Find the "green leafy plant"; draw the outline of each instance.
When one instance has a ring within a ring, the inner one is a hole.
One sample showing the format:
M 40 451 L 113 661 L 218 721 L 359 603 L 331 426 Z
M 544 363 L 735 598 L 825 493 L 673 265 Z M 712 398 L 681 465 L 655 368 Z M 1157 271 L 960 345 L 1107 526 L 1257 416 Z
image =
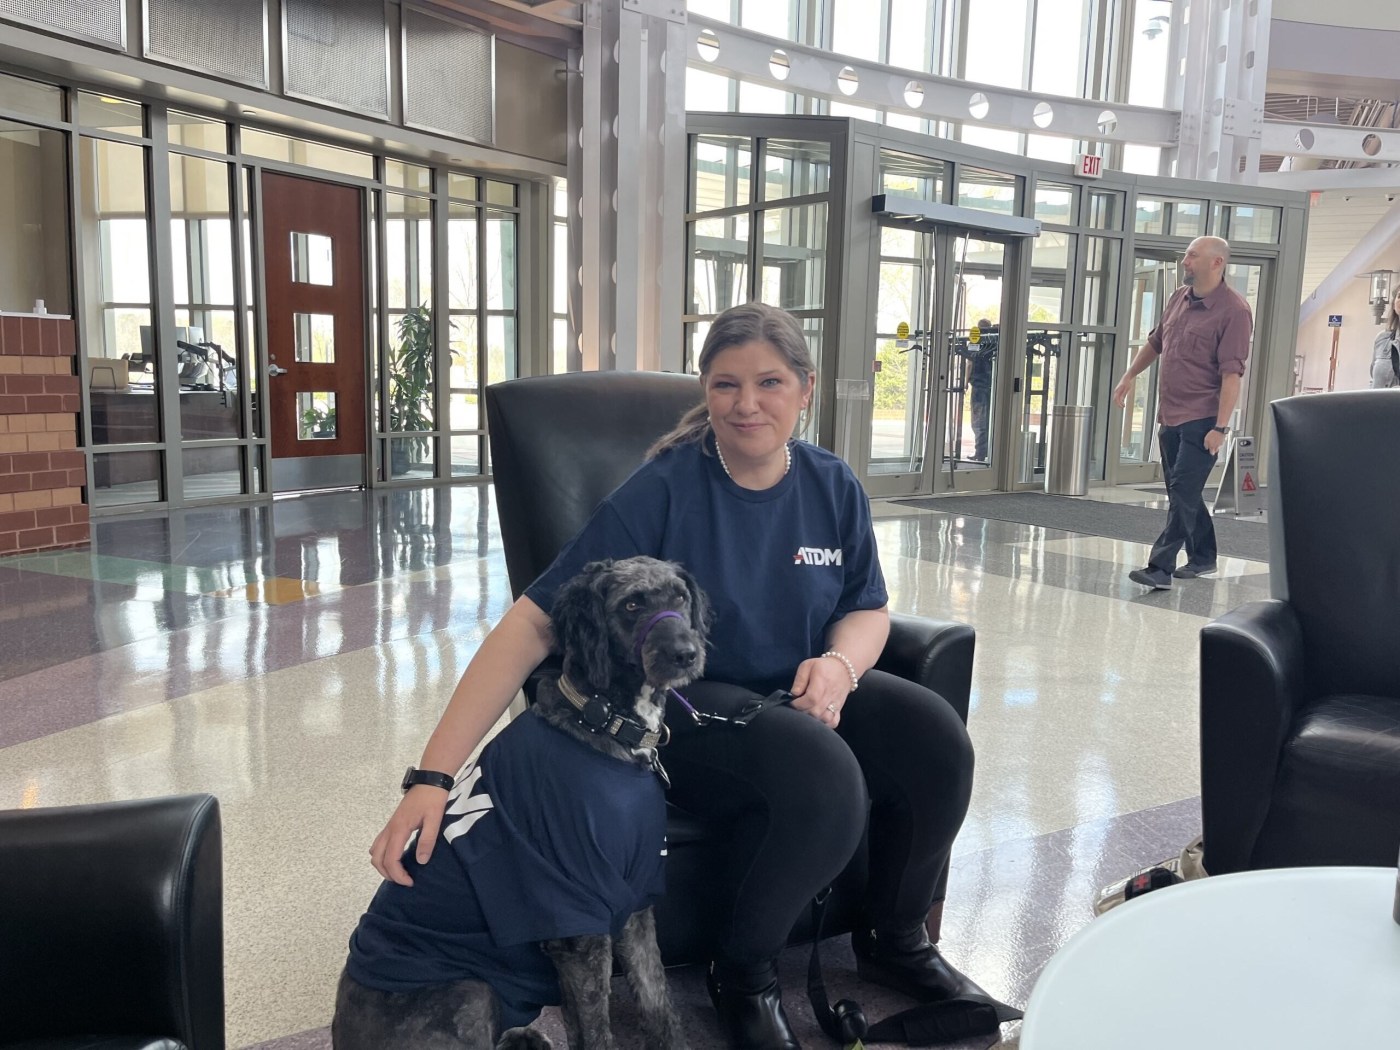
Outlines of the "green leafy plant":
M 315 407 L 311 407 L 302 412 L 301 417 L 302 431 L 301 436 L 305 438 L 311 436 L 323 437 L 328 436 L 334 436 L 336 415 L 334 408 L 326 410 Z
M 389 354 L 389 430 L 396 432 L 430 431 L 433 427 L 432 406 L 434 351 L 432 315 L 425 305 L 408 310 L 397 322 L 397 342 Z M 394 442 L 394 450 L 403 449 L 420 461 L 427 457 L 428 440 L 427 436 Z

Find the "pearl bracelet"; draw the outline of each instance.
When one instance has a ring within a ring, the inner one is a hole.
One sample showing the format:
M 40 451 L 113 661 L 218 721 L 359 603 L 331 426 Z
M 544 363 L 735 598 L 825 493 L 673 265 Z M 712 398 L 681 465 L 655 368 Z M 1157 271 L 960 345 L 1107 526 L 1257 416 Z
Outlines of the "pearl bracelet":
M 857 690 L 859 685 L 859 677 L 850 661 L 845 655 L 834 649 L 823 652 L 822 657 L 830 657 L 838 659 L 844 666 L 848 673 L 851 683 L 850 691 L 853 692 Z

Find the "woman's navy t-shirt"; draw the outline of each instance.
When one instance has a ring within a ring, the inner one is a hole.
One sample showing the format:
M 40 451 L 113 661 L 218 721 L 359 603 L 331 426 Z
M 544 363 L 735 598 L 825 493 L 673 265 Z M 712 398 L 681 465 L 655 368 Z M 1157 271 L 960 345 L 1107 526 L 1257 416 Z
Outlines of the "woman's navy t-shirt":
M 681 563 L 707 593 L 715 612 L 705 677 L 766 691 L 789 686 L 798 663 L 823 652 L 830 626 L 853 610 L 882 608 L 888 601 L 871 525 L 868 497 L 847 465 L 835 455 L 805 442 L 793 441 L 791 470 L 774 487 L 757 492 L 739 487 L 724 472 L 716 457 L 692 443 L 670 449 L 644 464 L 600 505 L 583 529 L 524 593 L 547 613 L 558 589 L 592 560 L 647 555 Z

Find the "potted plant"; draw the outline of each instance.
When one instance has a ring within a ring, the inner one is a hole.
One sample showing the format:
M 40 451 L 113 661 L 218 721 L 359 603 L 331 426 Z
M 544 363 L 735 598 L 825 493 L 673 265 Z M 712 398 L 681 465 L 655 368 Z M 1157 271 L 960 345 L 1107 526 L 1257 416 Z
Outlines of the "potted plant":
M 432 406 L 434 353 L 432 316 L 428 307 L 424 305 L 407 310 L 397 323 L 397 342 L 389 354 L 389 386 L 388 427 L 391 432 L 429 431 L 433 429 Z M 428 438 L 424 436 L 407 440 L 391 440 L 391 462 L 393 475 L 405 474 L 413 458 L 421 462 L 426 457 Z

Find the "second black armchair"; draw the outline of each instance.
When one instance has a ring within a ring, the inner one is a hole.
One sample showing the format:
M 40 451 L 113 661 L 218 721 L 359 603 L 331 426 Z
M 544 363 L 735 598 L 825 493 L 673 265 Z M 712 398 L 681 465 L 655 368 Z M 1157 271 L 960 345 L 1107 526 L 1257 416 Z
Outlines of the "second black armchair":
M 1397 621 L 1400 607 L 1400 465 L 1400 393 L 1390 390 L 1296 396 L 1273 403 L 1275 465 L 1270 480 L 1271 600 L 1249 603 L 1216 619 L 1201 632 L 1201 731 L 1204 864 L 1212 875 L 1260 868 L 1317 865 L 1395 865 L 1400 847 L 1400 648 Z
M 224 1013 L 221 822 L 217 800 L 208 794 L 0 813 L 0 1049 L 14 1045 L 52 1050 L 225 1050 Z

